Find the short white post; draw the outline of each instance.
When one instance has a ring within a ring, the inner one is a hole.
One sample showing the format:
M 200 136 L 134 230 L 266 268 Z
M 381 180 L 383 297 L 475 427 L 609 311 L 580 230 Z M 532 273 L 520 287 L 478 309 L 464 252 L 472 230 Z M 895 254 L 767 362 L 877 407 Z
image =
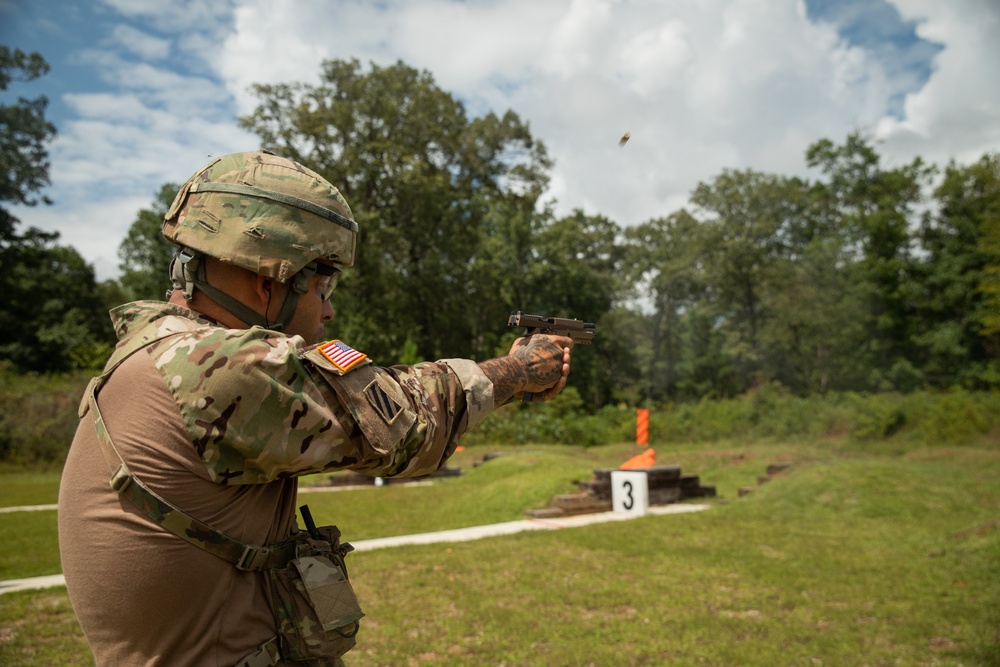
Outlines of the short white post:
M 384 485 L 384 479 L 381 477 L 375 477 L 374 480 L 374 484 L 376 487 L 380 487 Z
M 647 514 L 649 505 L 648 482 L 647 472 L 637 471 L 611 471 L 612 500 L 612 511 L 628 513 L 637 516 L 643 516 Z

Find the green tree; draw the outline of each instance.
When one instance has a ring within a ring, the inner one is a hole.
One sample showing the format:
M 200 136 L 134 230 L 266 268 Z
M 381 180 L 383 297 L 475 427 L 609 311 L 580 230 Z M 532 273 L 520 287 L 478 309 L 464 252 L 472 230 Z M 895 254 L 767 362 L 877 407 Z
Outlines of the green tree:
M 993 214 L 983 220 L 982 233 L 979 243 L 979 249 L 988 259 L 978 289 L 983 296 L 983 302 L 979 317 L 982 327 L 980 333 L 990 341 L 985 347 L 995 362 L 1000 354 L 1000 298 L 1000 215 Z
M 470 275 L 475 277 L 467 286 L 468 303 L 476 306 L 467 310 L 467 316 L 472 318 L 473 344 L 472 354 L 475 358 L 484 359 L 506 353 L 512 341 L 512 334 L 501 326 L 512 310 L 531 312 L 537 303 L 530 281 L 529 274 L 536 263 L 534 240 L 544 222 L 527 200 L 497 201 L 486 210 L 483 217 L 477 253 L 470 260 Z
M 621 231 L 617 224 L 603 216 L 589 216 L 577 209 L 570 215 L 540 226 L 533 240 L 534 261 L 528 268 L 528 308 L 537 314 L 580 319 L 598 324 L 618 301 L 622 288 L 619 275 L 624 252 L 620 239 Z M 596 408 L 608 401 L 613 392 L 613 367 L 628 353 L 615 338 L 606 334 L 596 336 L 592 352 L 576 355 L 571 381 L 587 405 Z
M 735 394 L 737 389 L 746 385 L 746 378 L 740 374 L 736 363 L 727 347 L 727 338 L 718 325 L 718 319 L 710 306 L 703 302 L 699 302 L 683 314 L 679 328 L 683 353 L 678 362 L 677 394 L 681 400 L 698 400 L 731 396 Z
M 110 350 L 111 330 L 103 312 L 102 289 L 96 283 L 93 270 L 73 248 L 57 245 L 58 234 L 31 228 L 20 234 L 16 228 L 19 222 L 3 204 L 32 205 L 52 203 L 40 190 L 49 184 L 47 143 L 55 136 L 56 129 L 45 117 L 47 98 L 40 96 L 30 100 L 19 97 L 17 103 L 0 105 L 0 182 L 0 292 L 5 296 L 0 311 L 0 359 L 11 362 L 20 371 L 52 372 L 91 366 Z M 49 68 L 42 55 L 0 46 L 0 91 L 6 91 L 12 82 L 30 82 L 47 73 Z
M 47 144 L 56 136 L 56 127 L 44 118 L 48 100 L 44 95 L 31 99 L 19 97 L 16 104 L 0 104 L 0 172 L 3 176 L 0 180 L 0 243 L 8 241 L 14 234 L 17 221 L 4 204 L 10 203 L 31 206 L 41 203 L 51 203 L 47 197 L 38 193 L 49 184 Z M 49 72 L 49 66 L 39 53 L 26 54 L 19 49 L 12 50 L 6 46 L 0 46 L 0 92 L 6 91 L 12 82 L 30 82 Z
M 140 210 L 118 250 L 121 274 L 119 280 L 127 300 L 163 300 L 170 285 L 167 269 L 176 247 L 164 238 L 161 231 L 163 219 L 179 188 L 177 184 L 164 184 L 150 208 Z
M 774 375 L 773 356 L 760 334 L 771 315 L 767 309 L 767 294 L 775 290 L 775 271 L 780 262 L 791 256 L 791 241 L 806 211 L 805 187 L 801 181 L 748 170 L 738 171 L 725 170 L 709 184 L 700 183 L 692 194 L 691 202 L 709 217 L 704 222 L 704 262 L 708 294 L 727 340 L 727 349 L 738 369 L 739 385 L 726 391 L 738 393 L 755 384 L 771 379 Z
M 708 395 L 731 396 L 774 379 L 800 393 L 855 387 L 864 366 L 852 358 L 867 333 L 858 326 L 862 314 L 855 267 L 840 215 L 830 212 L 826 186 L 751 170 L 724 170 L 719 176 L 696 187 L 691 198 L 699 218 L 683 211 L 626 230 L 630 278 L 649 296 L 645 305 L 652 311 L 647 322 L 650 346 L 639 348 L 648 379 L 643 384 L 647 400 L 684 400 Z
M 847 251 L 837 236 L 816 236 L 795 254 L 776 263 L 771 272 L 771 286 L 765 298 L 768 319 L 762 330 L 762 337 L 767 341 L 774 378 L 799 393 L 824 393 L 831 390 L 855 390 L 866 387 L 868 370 L 855 353 L 863 345 L 867 332 L 863 325 L 866 309 L 863 290 L 858 289 L 858 266 L 845 258 Z
M 72 248 L 54 244 L 59 235 L 30 229 L 14 244 L 5 244 L 0 249 L 0 290 L 4 295 L 4 305 L 0 312 L 0 359 L 10 360 L 20 371 L 58 372 L 84 367 L 93 367 L 109 355 L 114 337 L 106 312 L 105 296 L 108 288 L 97 285 L 92 267 Z
M 921 384 L 920 370 L 910 361 L 915 358 L 913 301 L 915 286 L 912 273 L 912 240 L 910 230 L 916 226 L 916 207 L 922 202 L 922 190 L 933 171 L 918 158 L 908 164 L 889 169 L 882 166 L 880 156 L 868 140 L 856 133 L 849 135 L 840 147 L 825 139 L 815 143 L 807 151 L 807 165 L 819 168 L 828 179 L 823 183 L 830 202 L 826 205 L 840 216 L 849 242 L 856 253 L 868 311 L 865 324 L 868 342 L 864 355 L 872 370 L 869 385 L 875 389 L 909 389 Z
M 648 362 L 651 357 L 650 338 L 651 317 L 633 304 L 620 303 L 615 305 L 600 319 L 597 334 L 597 346 L 594 353 L 584 348 L 576 348 L 573 359 L 573 370 L 570 376 L 571 382 L 575 382 L 579 363 L 596 362 L 601 364 L 599 371 L 602 384 L 591 400 L 599 400 L 604 404 L 626 404 L 636 406 L 649 405 L 649 393 L 647 385 L 651 376 Z
M 543 145 L 532 138 L 527 126 L 512 112 L 469 119 L 462 103 L 438 87 L 429 73 L 400 64 L 363 71 L 359 61 L 325 61 L 318 85 L 298 83 L 254 86 L 260 105 L 240 123 L 258 134 L 267 148 L 310 166 L 339 187 L 352 206 L 360 228 L 359 254 L 355 270 L 348 272 L 334 299 L 338 315 L 333 324 L 339 336 L 352 340 L 379 359 L 398 359 L 414 345 L 421 358 L 470 354 L 490 348 L 483 318 L 475 315 L 483 297 L 496 294 L 473 269 L 483 268 L 483 249 L 494 249 L 508 237 L 491 209 L 523 215 L 532 209 L 546 185 L 549 162 Z
M 624 263 L 627 281 L 646 296 L 646 304 L 641 300 L 636 304 L 637 308 L 648 307 L 652 311 L 644 324 L 649 347 L 635 346 L 640 353 L 645 352 L 640 363 L 645 372 L 641 390 L 646 402 L 680 399 L 681 365 L 684 360 L 684 354 L 691 351 L 683 346 L 684 315 L 704 298 L 704 242 L 702 225 L 684 209 L 664 218 L 657 218 L 625 230 L 626 258 Z
M 916 342 L 922 351 L 921 359 L 928 382 L 940 387 L 958 384 L 980 388 L 1000 381 L 996 367 L 998 331 L 990 328 L 991 312 L 995 318 L 998 293 L 994 281 L 1000 266 L 1000 255 L 994 245 L 1000 223 L 1000 154 L 984 155 L 978 162 L 963 167 L 952 162 L 945 170 L 943 180 L 935 191 L 938 209 L 925 215 L 919 235 L 923 252 L 917 267 L 921 288 L 918 299 L 920 321 Z

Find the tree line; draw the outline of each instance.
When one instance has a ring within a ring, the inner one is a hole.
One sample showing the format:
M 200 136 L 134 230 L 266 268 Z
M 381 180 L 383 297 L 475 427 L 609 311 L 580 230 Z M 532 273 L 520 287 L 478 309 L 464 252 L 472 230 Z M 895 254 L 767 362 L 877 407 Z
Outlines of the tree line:
M 885 165 L 875 142 L 860 133 L 814 143 L 803 156 L 816 180 L 747 170 L 726 170 L 693 189 L 689 206 L 631 227 L 581 211 L 558 217 L 544 197 L 552 164 L 544 145 L 514 111 L 471 118 L 460 100 L 436 85 L 431 75 L 400 62 L 386 67 L 336 60 L 323 63 L 319 84 L 293 83 L 254 86 L 258 107 L 239 121 L 266 148 L 307 165 L 340 187 L 360 226 L 358 266 L 347 272 L 333 298 L 337 315 L 327 330 L 386 364 L 459 356 L 484 359 L 504 352 L 515 334 L 504 326 L 511 309 L 597 322 L 596 344 L 575 354 L 571 382 L 588 408 L 732 397 L 772 383 L 804 396 L 839 391 L 907 391 L 924 388 L 988 389 L 1000 385 L 1000 155 L 987 153 L 974 163 Z M 5 299 L 0 357 L 23 371 L 58 371 L 94 363 L 113 342 L 104 311 L 118 300 L 163 298 L 170 247 L 159 235 L 159 224 L 178 186 L 166 183 L 148 208 L 139 212 L 119 250 L 121 278 L 99 284 L 77 253 L 36 230 L 0 232 Z M 43 337 L 15 334 L 34 318 L 43 325 Z M 45 178 L 19 190 L 37 193 Z M 7 50 L 3 71 L 17 70 Z M 30 202 L 3 191 L 3 201 Z
M 3 296 L 0 311 L 0 363 L 23 372 L 54 372 L 100 364 L 111 348 L 113 336 L 109 335 L 106 308 L 119 294 L 114 284 L 97 284 L 92 267 L 73 248 L 58 244 L 58 234 L 34 228 L 19 230 L 20 221 L 8 210 L 11 204 L 34 206 L 52 203 L 42 192 L 50 184 L 47 145 L 56 135 L 56 127 L 44 117 L 48 102 L 44 95 L 32 98 L 18 97 L 15 102 L 0 104 L 0 292 Z M 6 93 L 13 84 L 28 84 L 50 71 L 42 55 L 0 45 L 0 94 Z

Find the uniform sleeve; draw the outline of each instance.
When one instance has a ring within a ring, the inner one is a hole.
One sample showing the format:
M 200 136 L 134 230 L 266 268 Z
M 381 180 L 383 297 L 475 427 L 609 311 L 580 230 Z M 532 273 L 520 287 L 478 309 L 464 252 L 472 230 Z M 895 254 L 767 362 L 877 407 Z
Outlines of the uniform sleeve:
M 262 484 L 276 479 L 341 469 L 351 469 L 378 476 L 416 476 L 436 471 L 454 451 L 460 435 L 480 422 L 493 409 L 492 384 L 473 361 L 451 360 L 382 369 L 365 360 L 345 372 L 327 363 L 299 338 L 282 336 L 257 327 L 247 330 L 211 330 L 173 338 L 150 348 L 151 355 L 173 394 L 191 440 L 214 482 L 225 484 Z
M 454 452 L 459 436 L 481 422 L 493 409 L 493 386 L 474 361 L 453 359 L 391 368 L 361 367 L 340 375 L 319 361 L 313 367 L 336 397 L 330 403 L 338 403 L 346 408 L 355 431 L 360 433 L 359 447 L 367 453 L 365 462 L 351 468 L 373 475 L 407 477 L 423 475 L 438 470 Z M 315 355 L 309 354 L 306 361 L 314 361 Z
M 466 359 L 446 359 L 441 362 L 447 364 L 457 376 L 462 385 L 468 410 L 468 423 L 465 430 L 471 430 L 485 419 L 494 409 L 494 398 L 493 385 L 476 362 Z

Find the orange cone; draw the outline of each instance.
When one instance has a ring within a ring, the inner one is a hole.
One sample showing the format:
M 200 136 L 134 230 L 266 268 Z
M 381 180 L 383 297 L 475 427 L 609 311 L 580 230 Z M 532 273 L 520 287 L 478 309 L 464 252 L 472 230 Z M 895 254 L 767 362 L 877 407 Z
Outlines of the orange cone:
M 652 467 L 655 465 L 656 459 L 655 449 L 651 448 L 647 448 L 641 453 L 631 458 L 619 466 L 619 469 L 624 470 L 638 469 Z

